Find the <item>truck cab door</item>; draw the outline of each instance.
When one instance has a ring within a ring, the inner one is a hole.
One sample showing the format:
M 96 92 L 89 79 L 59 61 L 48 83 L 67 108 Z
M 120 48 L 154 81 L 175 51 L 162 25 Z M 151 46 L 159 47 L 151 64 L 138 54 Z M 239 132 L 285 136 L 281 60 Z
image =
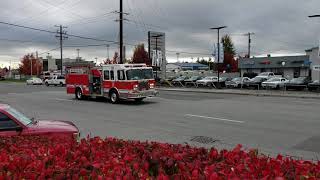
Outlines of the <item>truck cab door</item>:
M 7 115 L 0 112 L 0 136 L 12 136 L 21 135 L 23 128 L 19 125 L 13 120 L 7 116 Z

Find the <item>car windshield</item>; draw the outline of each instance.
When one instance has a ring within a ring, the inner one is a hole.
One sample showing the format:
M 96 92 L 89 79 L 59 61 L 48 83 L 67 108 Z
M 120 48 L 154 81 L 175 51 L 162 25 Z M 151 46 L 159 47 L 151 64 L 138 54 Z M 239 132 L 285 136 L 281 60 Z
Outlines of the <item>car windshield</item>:
M 149 79 L 153 79 L 153 73 L 152 69 L 131 69 L 126 71 L 127 79 L 130 80 L 136 80 Z
M 266 72 L 263 73 L 260 73 L 259 76 L 268 76 L 270 74 Z
M 290 82 L 295 83 L 299 83 L 304 81 L 306 79 L 303 77 L 298 77 L 300 78 L 295 78 L 291 80 L 290 81 Z
M 256 77 L 251 80 L 251 81 L 255 82 L 259 82 L 263 81 L 264 78 L 258 77 Z
M 206 77 L 202 80 L 212 80 L 216 77 Z
M 184 76 L 182 76 L 177 78 L 174 80 L 178 80 L 177 81 L 186 79 L 186 77 Z
M 273 82 L 280 81 L 280 79 L 278 78 L 272 78 L 266 81 L 269 82 Z
M 32 123 L 32 120 L 27 117 L 13 108 L 9 107 L 7 110 L 8 114 L 9 113 L 20 122 L 25 125 L 28 125 Z
M 241 81 L 241 78 L 239 76 L 238 78 L 234 78 L 231 80 L 236 82 L 237 81 Z
M 196 80 L 200 78 L 198 76 L 194 76 L 189 79 L 190 80 Z

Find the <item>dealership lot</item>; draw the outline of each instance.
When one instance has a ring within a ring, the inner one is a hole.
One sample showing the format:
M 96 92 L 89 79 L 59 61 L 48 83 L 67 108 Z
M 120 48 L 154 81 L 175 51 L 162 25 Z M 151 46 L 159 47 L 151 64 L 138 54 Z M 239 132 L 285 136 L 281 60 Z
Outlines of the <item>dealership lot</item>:
M 161 91 L 159 97 L 148 99 L 143 103 L 125 102 L 115 105 L 109 103 L 103 100 L 94 100 L 78 101 L 72 96 L 66 94 L 64 87 L 29 86 L 14 83 L 10 84 L 2 83 L 0 87 L 0 102 L 9 104 L 30 116 L 38 119 L 71 120 L 80 128 L 83 138 L 88 134 L 92 136 L 113 136 L 128 139 L 158 141 L 174 143 L 186 143 L 204 147 L 216 146 L 220 148 L 231 148 L 238 144 L 242 144 L 246 147 L 258 148 L 264 153 L 273 155 L 279 153 L 311 159 L 318 158 L 320 151 L 320 135 L 319 130 L 320 124 L 319 111 L 320 101 L 315 99 L 306 99 L 275 97 L 261 97 L 223 94 L 185 92 L 173 92 Z

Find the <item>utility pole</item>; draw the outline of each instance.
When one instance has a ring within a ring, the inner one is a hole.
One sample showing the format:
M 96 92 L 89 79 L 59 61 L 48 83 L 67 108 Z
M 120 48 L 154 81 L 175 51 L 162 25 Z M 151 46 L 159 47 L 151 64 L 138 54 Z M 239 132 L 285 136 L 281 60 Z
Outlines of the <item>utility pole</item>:
M 123 62 L 123 0 L 120 0 L 120 9 L 119 16 L 120 20 L 119 18 L 120 34 L 119 32 L 120 38 L 120 64 L 124 63 Z
M 79 61 L 80 60 L 80 56 L 79 55 L 80 49 L 79 48 L 75 50 L 77 50 L 77 60 Z
M 59 38 L 60 42 L 60 57 L 61 63 L 60 61 L 61 69 L 61 76 L 63 73 L 63 40 L 67 39 L 68 38 L 66 34 L 66 31 L 63 31 L 64 28 L 68 28 L 67 27 L 63 27 L 62 25 L 57 26 L 57 25 L 54 27 L 59 27 L 59 31 L 58 29 L 56 37 Z
M 220 55 L 220 30 L 228 27 L 226 26 L 220 26 L 222 27 L 209 28 L 212 30 L 217 30 L 218 35 L 217 38 L 218 54 L 217 70 L 218 72 L 218 85 L 220 88 L 219 84 L 220 86 L 220 75 L 219 71 Z
M 248 58 L 252 57 L 251 56 L 251 35 L 252 35 L 256 34 L 252 32 L 248 32 L 247 34 L 244 34 L 248 36 Z
M 110 58 L 109 55 L 109 49 L 110 45 L 108 43 L 107 45 L 107 58 L 109 59 Z
M 177 62 L 179 62 L 179 57 L 180 53 L 178 51 L 176 54 L 177 58 Z
M 120 11 L 118 12 L 119 11 L 114 11 L 114 13 L 119 13 L 119 19 L 115 20 L 116 22 L 119 21 L 119 40 L 120 58 L 119 63 L 122 64 L 123 64 L 124 53 L 123 52 L 123 21 L 126 20 L 128 20 L 123 17 L 123 15 L 128 15 L 128 13 L 123 12 L 123 0 L 120 0 L 120 9 L 119 7 Z

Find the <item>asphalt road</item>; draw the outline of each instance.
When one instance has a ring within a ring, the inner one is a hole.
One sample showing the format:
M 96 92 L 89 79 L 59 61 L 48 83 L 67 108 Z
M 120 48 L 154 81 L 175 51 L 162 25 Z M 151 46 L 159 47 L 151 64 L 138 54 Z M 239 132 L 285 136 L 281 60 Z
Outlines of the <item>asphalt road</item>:
M 67 120 L 72 121 L 79 127 L 83 137 L 87 135 L 104 137 L 109 136 L 127 139 L 156 141 L 174 143 L 186 143 L 197 146 L 224 148 L 232 148 L 238 144 L 243 144 L 245 148 L 258 148 L 260 152 L 272 155 L 279 153 L 309 159 L 317 159 L 320 155 L 320 114 L 320 100 L 271 97 L 263 97 L 219 94 L 176 92 L 161 92 L 159 97 L 151 98 L 142 103 L 126 102 L 114 105 L 102 100 L 89 100 L 81 101 L 75 100 L 73 95 L 67 95 L 64 87 L 29 86 L 22 84 L 8 84 L 0 83 L 0 103 L 7 103 L 31 117 L 39 119 Z

